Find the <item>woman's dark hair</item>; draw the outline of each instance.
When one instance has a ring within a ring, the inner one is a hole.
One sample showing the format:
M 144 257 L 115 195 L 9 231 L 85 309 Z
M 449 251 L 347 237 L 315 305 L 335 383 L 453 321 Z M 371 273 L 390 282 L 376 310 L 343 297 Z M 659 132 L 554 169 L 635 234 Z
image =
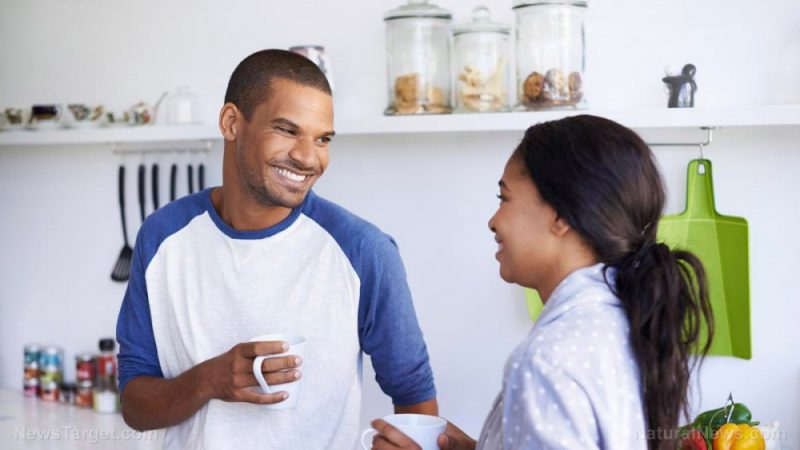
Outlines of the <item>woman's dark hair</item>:
M 640 369 L 648 431 L 648 446 L 650 450 L 674 449 L 679 419 L 688 416 L 688 391 L 693 351 L 700 354 L 699 362 L 707 354 L 713 334 L 713 322 L 704 269 L 699 259 L 689 252 L 673 250 L 656 240 L 657 227 L 665 202 L 665 190 L 652 153 L 643 140 L 633 131 L 611 120 L 588 115 L 581 115 L 535 125 L 528 129 L 515 154 L 523 159 L 528 172 L 543 199 L 579 234 L 601 262 L 616 269 L 615 293 L 624 305 L 630 324 L 630 341 Z M 705 322 L 709 339 L 701 343 L 701 329 Z

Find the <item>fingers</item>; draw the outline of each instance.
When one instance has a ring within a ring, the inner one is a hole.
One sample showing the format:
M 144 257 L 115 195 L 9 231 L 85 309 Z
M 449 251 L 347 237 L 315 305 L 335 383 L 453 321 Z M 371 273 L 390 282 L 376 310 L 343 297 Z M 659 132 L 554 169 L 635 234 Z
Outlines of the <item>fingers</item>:
M 302 377 L 302 373 L 299 371 L 285 371 L 283 372 L 279 372 L 264 374 L 267 384 L 271 386 L 279 385 L 293 382 L 298 380 Z M 233 384 L 234 388 L 242 388 L 260 386 L 255 376 L 251 373 L 235 374 Z
M 287 392 L 283 391 L 271 394 L 256 392 L 249 388 L 243 388 L 237 390 L 234 396 L 231 400 L 234 401 L 266 405 L 278 403 L 287 399 L 289 395 Z
M 377 419 L 371 423 L 372 427 L 379 433 L 373 440 L 373 447 L 380 450 L 398 448 L 418 449 L 419 447 L 415 442 L 395 427 L 383 420 Z
M 238 344 L 235 348 L 237 355 L 246 358 L 253 358 L 257 356 L 276 354 L 282 353 L 288 351 L 289 346 L 286 342 L 280 341 L 263 341 L 259 342 L 247 342 Z
M 371 450 L 398 450 L 402 447 L 399 447 L 380 435 L 375 435 L 377 436 L 373 437 L 372 448 Z
M 298 356 L 288 356 L 284 357 L 266 358 L 262 364 L 262 371 L 266 373 L 283 371 L 284 370 L 294 369 L 298 367 L 302 364 L 302 359 Z
M 265 380 L 270 386 L 283 384 L 290 383 L 296 381 L 300 379 L 302 375 L 299 370 L 289 370 L 291 371 L 286 371 L 269 373 L 265 373 Z M 254 381 L 255 381 L 255 377 L 252 377 Z
M 412 441 L 410 445 L 398 445 L 388 440 L 384 436 L 376 435 L 373 439 L 372 450 L 420 450 L 420 447 Z
M 285 371 L 270 373 L 264 373 L 265 380 L 269 386 L 291 383 L 298 380 L 302 377 L 302 373 L 298 370 L 291 370 L 289 371 Z M 241 388 L 259 386 L 258 382 L 252 371 L 245 373 L 234 374 L 233 383 L 234 388 Z
M 445 432 L 439 435 L 437 439 L 437 444 L 441 450 L 462 450 L 474 449 L 477 443 L 460 429 L 450 422 L 448 422 Z
M 290 356 L 270 358 L 265 359 L 262 363 L 262 373 L 275 372 L 293 369 L 302 366 L 302 357 L 291 355 Z M 239 357 L 232 360 L 232 368 L 233 373 L 252 373 L 253 367 L 253 359 L 249 358 Z

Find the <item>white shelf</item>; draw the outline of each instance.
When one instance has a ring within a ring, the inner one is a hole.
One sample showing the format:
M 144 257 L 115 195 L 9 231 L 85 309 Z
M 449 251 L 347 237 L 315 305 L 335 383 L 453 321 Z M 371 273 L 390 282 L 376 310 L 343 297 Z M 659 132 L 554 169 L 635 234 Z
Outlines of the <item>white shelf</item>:
M 342 119 L 336 122 L 337 134 L 341 136 L 418 133 L 451 133 L 505 131 L 521 131 L 533 124 L 579 114 L 591 114 L 605 117 L 635 129 L 721 127 L 800 126 L 800 105 L 777 105 L 730 108 L 655 109 L 555 111 L 433 115 L 421 116 L 391 116 L 375 115 Z M 23 146 L 42 146 L 96 144 L 197 141 L 212 141 L 221 139 L 219 128 L 215 125 L 154 126 L 86 129 L 26 130 L 15 130 L 0 132 L 0 147 Z
M 800 105 L 782 105 L 736 108 L 699 109 L 667 109 L 599 110 L 520 112 L 476 114 L 460 114 L 417 116 L 383 116 L 367 117 L 357 120 L 347 120 L 337 124 L 337 134 L 349 135 L 370 134 L 419 133 L 509 131 L 522 131 L 536 123 L 581 114 L 590 114 L 605 117 L 635 129 L 668 128 L 733 127 L 800 125 Z
M 131 143 L 215 140 L 220 138 L 218 127 L 205 125 L 190 125 L 170 126 L 154 125 L 148 126 L 114 127 L 32 130 L 19 129 L 0 132 L 0 146 L 46 146 L 65 145 Z

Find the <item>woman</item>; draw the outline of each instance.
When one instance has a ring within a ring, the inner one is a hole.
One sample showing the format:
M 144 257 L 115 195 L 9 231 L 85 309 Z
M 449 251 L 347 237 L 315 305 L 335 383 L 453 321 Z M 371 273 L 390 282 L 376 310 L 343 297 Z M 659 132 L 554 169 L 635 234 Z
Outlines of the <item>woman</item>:
M 711 341 L 700 342 L 701 323 L 706 322 L 711 337 L 713 325 L 704 272 L 699 260 L 689 252 L 675 251 L 656 241 L 657 226 L 665 203 L 665 191 L 651 151 L 636 133 L 605 118 L 583 115 L 531 126 L 506 165 L 500 184 L 500 207 L 488 223 L 498 245 L 497 257 L 502 279 L 538 290 L 546 305 L 527 338 L 514 350 L 506 365 L 503 386 L 477 442 L 451 424 L 438 441 L 444 450 L 467 449 L 675 449 L 677 423 L 686 412 L 692 350 L 706 355 Z M 380 419 L 372 424 L 381 433 L 373 440 L 373 449 L 417 448 L 406 436 Z

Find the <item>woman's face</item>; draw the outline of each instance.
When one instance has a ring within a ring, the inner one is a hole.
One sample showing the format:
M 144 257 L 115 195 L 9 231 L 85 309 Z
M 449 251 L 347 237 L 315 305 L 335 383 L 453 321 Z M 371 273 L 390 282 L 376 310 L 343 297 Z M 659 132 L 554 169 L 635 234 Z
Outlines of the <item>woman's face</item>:
M 494 232 L 498 247 L 496 258 L 500 264 L 500 275 L 505 281 L 519 284 L 526 287 L 537 288 L 540 280 L 547 279 L 556 268 L 558 257 L 559 241 L 557 237 L 559 228 L 563 226 L 554 209 L 542 199 L 536 187 L 527 172 L 521 157 L 515 153 L 506 164 L 500 183 L 500 206 L 489 222 L 489 228 Z

